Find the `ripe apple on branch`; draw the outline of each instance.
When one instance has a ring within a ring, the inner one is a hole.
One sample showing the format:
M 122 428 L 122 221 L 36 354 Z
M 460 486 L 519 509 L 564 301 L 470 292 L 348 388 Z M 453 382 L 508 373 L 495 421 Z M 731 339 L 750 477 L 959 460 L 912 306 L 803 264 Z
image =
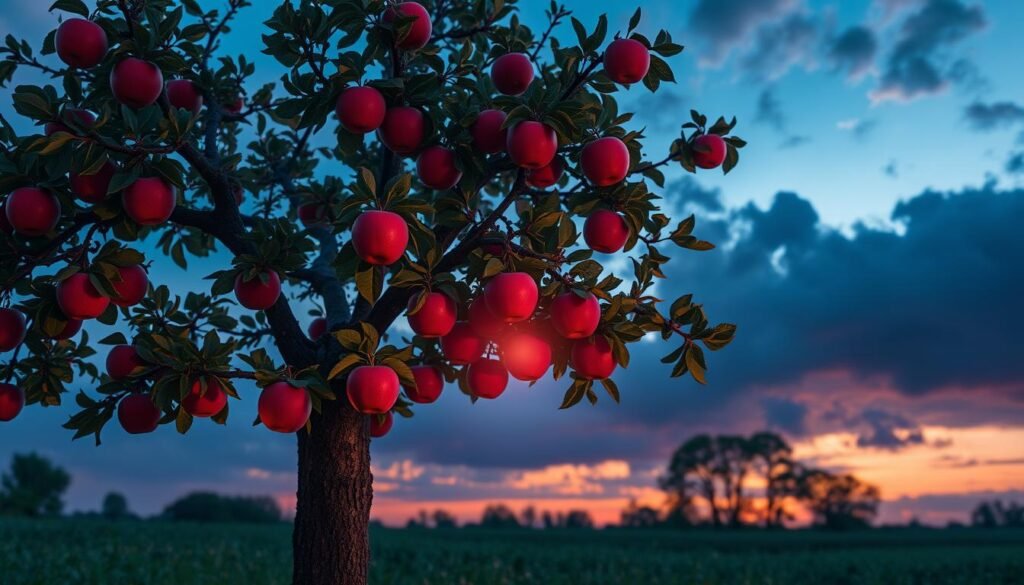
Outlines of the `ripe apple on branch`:
M 227 0 L 226 10 L 204 8 L 197 0 L 98 0 L 91 11 L 82 0 L 56 0 L 62 23 L 43 40 L 40 53 L 13 38 L 0 49 L 0 83 L 8 85 L 20 69 L 34 69 L 52 78 L 50 85 L 16 85 L 12 106 L 32 127 L 24 133 L 0 119 L 0 352 L 9 352 L 0 374 L 0 421 L 10 421 L 27 405 L 58 406 L 73 387 L 79 411 L 64 425 L 78 437 L 99 435 L 114 415 L 127 433 L 149 433 L 171 423 L 183 434 L 200 418 L 222 425 L 250 382 L 260 388 L 257 423 L 280 433 L 297 433 L 300 471 L 295 546 L 295 583 L 365 583 L 370 497 L 368 438 L 384 436 L 417 408 L 432 408 L 449 382 L 473 401 L 499 399 L 513 380 L 569 379 L 560 407 L 598 401 L 597 385 L 617 402 L 622 394 L 610 376 L 630 363 L 629 345 L 649 335 L 678 340 L 664 360 L 672 374 L 705 382 L 705 350 L 719 350 L 733 339 L 734 325 L 712 325 L 689 294 L 665 303 L 653 294 L 672 246 L 699 251 L 714 247 L 694 235 L 695 217 L 674 222 L 660 210 L 665 167 L 673 163 L 690 172 L 735 168 L 744 142 L 731 134 L 736 122 L 692 112 L 665 155 L 650 157 L 615 96 L 624 87 L 639 83 L 651 92 L 676 79 L 666 59 L 684 50 L 663 30 L 652 39 L 638 32 L 641 10 L 614 33 L 603 15 L 591 30 L 552 1 L 543 32 L 525 26 L 515 0 L 397 2 L 393 0 L 283 1 L 266 23 L 261 48 L 282 67 L 281 82 L 252 88 L 253 62 L 224 54 L 220 44 L 249 0 Z M 202 282 L 150 283 L 150 267 L 166 258 L 181 268 L 215 253 L 224 266 Z M 595 254 L 630 254 L 632 282 L 607 272 Z M 101 373 L 89 333 L 110 347 Z M 390 330 L 404 313 L 414 334 L 408 339 Z M 306 325 L 294 314 L 299 302 L 315 306 Z M 564 43 L 554 31 L 570 22 L 576 42 Z

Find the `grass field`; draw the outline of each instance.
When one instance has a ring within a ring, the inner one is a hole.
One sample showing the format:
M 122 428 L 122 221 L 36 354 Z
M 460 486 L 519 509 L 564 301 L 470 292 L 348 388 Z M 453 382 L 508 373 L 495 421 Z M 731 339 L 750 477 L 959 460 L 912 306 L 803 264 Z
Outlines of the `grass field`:
M 857 585 L 1007 585 L 1024 583 L 1024 531 L 926 530 L 875 531 L 845 534 L 822 534 L 805 531 L 770 534 L 756 532 L 582 531 L 394 530 L 378 529 L 373 534 L 372 584 L 431 585 L 564 585 L 628 584 Z M 28 521 L 0 519 L 0 582 L 4 585 L 162 585 L 287 584 L 290 573 L 290 526 L 270 526 L 169 524 L 152 522 L 109 523 L 89 520 Z

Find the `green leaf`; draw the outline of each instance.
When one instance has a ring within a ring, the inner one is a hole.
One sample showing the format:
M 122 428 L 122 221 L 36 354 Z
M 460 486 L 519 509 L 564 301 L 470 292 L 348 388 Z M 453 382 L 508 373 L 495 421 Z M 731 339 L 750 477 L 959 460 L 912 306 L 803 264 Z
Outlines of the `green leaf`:
M 57 0 L 49 9 L 49 11 L 60 10 L 77 14 L 85 18 L 89 18 L 89 10 L 85 3 L 81 0 Z

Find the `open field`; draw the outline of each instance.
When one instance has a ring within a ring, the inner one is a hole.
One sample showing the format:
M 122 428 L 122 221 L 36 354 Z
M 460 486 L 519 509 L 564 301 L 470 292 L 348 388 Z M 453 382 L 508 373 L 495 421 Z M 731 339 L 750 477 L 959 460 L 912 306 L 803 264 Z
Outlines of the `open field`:
M 928 530 L 873 531 L 847 534 L 734 532 L 730 533 L 647 531 L 405 530 L 377 529 L 373 534 L 374 558 L 372 584 L 583 585 L 624 583 L 781 585 L 806 584 L 855 585 L 1006 585 L 1024 583 L 1024 531 Z M 45 585 L 74 583 L 80 585 L 205 585 L 243 583 L 250 585 L 287 584 L 290 573 L 290 526 L 199 525 L 146 522 L 111 523 L 87 520 L 28 521 L 0 519 L 0 583 L 7 585 Z

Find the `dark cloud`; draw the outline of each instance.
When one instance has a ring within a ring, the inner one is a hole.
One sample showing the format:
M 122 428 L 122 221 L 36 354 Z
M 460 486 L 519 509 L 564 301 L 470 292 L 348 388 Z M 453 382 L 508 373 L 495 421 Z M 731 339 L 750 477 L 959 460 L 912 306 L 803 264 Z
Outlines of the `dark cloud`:
M 1006 162 L 1004 167 L 1006 172 L 1010 174 L 1017 175 L 1024 174 L 1024 152 L 1017 152 L 1010 155 Z
M 771 88 L 764 88 L 759 95 L 755 115 L 755 122 L 768 125 L 784 136 L 780 144 L 780 148 L 786 149 L 799 147 L 811 141 L 811 137 L 789 133 L 788 118 L 783 111 L 780 102 Z
M 863 26 L 854 26 L 847 29 L 830 43 L 827 54 L 830 61 L 837 70 L 845 73 L 847 77 L 855 79 L 861 77 L 871 69 L 878 50 L 878 41 L 873 30 Z
M 785 73 L 793 66 L 798 64 L 807 67 L 813 65 L 819 43 L 819 23 L 802 13 L 793 13 L 779 21 L 760 27 L 753 39 L 752 47 L 739 62 L 740 68 L 752 79 L 760 81 L 768 81 L 776 79 Z
M 905 101 L 944 91 L 952 81 L 965 78 L 970 64 L 962 59 L 948 63 L 948 48 L 983 29 L 987 23 L 984 11 L 980 5 L 970 6 L 958 0 L 927 0 L 919 8 L 908 14 L 901 26 L 896 44 L 889 55 L 878 87 L 871 95 L 877 101 L 892 100 Z
M 689 174 L 678 179 L 668 182 L 665 188 L 664 197 L 673 207 L 693 207 L 708 212 L 720 212 L 725 210 L 720 189 L 704 188 Z
M 1012 101 L 1001 101 L 991 103 L 975 102 L 965 107 L 964 116 L 973 129 L 983 131 L 1000 129 L 1012 126 L 1024 121 L 1024 107 Z
M 769 429 L 781 431 L 792 436 L 802 436 L 807 432 L 806 421 L 808 413 L 808 406 L 801 402 L 780 397 L 766 397 L 761 400 L 761 406 L 764 413 L 765 423 Z
M 893 450 L 912 445 L 919 445 L 925 442 L 922 430 L 918 426 L 902 416 L 888 411 L 873 408 L 864 410 L 859 419 L 869 427 L 868 431 L 858 436 L 857 447 L 873 447 Z
M 797 3 L 793 0 L 699 0 L 689 15 L 689 29 L 702 38 L 702 60 L 712 64 L 720 64 L 733 49 L 748 42 L 752 34 L 763 24 L 777 19 L 793 10 Z
M 884 175 L 890 178 L 899 178 L 899 168 L 898 164 L 896 160 L 892 160 L 884 166 L 882 170 Z

